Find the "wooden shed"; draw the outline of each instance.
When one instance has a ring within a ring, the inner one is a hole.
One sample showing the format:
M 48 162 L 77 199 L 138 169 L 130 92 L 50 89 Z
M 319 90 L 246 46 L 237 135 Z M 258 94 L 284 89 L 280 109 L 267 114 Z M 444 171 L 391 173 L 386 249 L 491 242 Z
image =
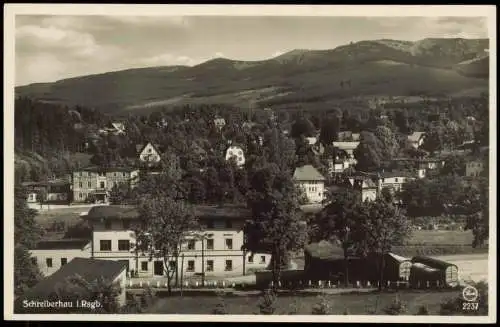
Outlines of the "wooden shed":
M 387 253 L 384 257 L 384 266 L 383 277 L 384 281 L 395 281 L 393 282 L 402 281 L 408 281 L 410 277 L 412 264 L 411 259 L 392 253 Z M 367 257 L 366 271 L 368 276 L 368 279 L 374 281 L 378 281 L 380 276 L 380 266 L 381 262 L 380 258 L 380 254 L 373 254 Z
M 444 261 L 429 257 L 421 256 L 417 256 L 412 259 L 414 265 L 417 263 L 422 264 L 430 268 L 434 269 L 438 271 L 437 277 L 440 284 L 450 287 L 454 287 L 458 285 L 458 267 L 454 264 Z

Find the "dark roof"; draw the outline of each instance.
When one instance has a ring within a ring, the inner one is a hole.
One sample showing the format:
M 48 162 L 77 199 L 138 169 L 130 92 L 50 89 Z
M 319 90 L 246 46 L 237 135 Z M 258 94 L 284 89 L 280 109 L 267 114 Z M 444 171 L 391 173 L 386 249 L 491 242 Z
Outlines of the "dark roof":
M 294 172 L 293 178 L 299 181 L 308 181 L 312 180 L 323 181 L 325 180 L 325 178 L 314 166 L 310 165 L 305 165 L 301 167 L 297 167 Z
M 128 172 L 133 171 L 138 169 L 133 167 L 119 166 L 102 167 L 100 166 L 89 166 L 83 168 L 75 169 L 74 172 L 82 171 L 99 172 L 106 172 L 121 171 Z
M 249 209 L 239 206 L 195 206 L 194 211 L 196 216 L 201 219 L 217 218 L 234 219 L 246 219 L 251 218 L 251 213 Z M 93 220 L 110 219 L 138 219 L 139 214 L 136 208 L 132 206 L 127 206 L 110 205 L 106 206 L 95 206 L 90 209 L 85 219 Z
M 457 267 L 456 265 L 448 262 L 429 257 L 421 256 L 415 256 L 417 257 L 413 257 L 411 261 L 414 263 L 420 263 L 435 269 L 445 269 L 451 266 Z
M 305 246 L 304 249 L 305 254 L 317 259 L 324 260 L 337 260 L 344 259 L 344 254 L 343 249 L 338 245 L 330 242 L 324 241 L 316 243 L 312 243 Z M 351 255 L 352 257 L 352 252 Z
M 91 242 L 87 239 L 61 239 L 59 240 L 50 240 L 42 241 L 38 242 L 34 249 L 35 250 L 51 250 L 74 249 L 82 249 Z
M 151 144 L 155 150 L 156 151 L 159 153 L 160 153 L 160 148 L 159 144 L 151 143 L 152 142 L 148 142 L 144 144 L 136 144 L 136 151 L 139 153 L 141 153 L 148 144 Z
M 21 297 L 16 300 L 22 302 L 23 299 L 43 301 L 43 300 L 48 298 L 57 288 L 59 284 L 63 283 L 68 278 L 78 275 L 90 282 L 102 277 L 107 280 L 113 281 L 126 267 L 126 263 L 112 260 L 102 260 L 83 258 L 75 258 L 69 262 L 54 273 L 41 281 L 32 288 L 25 292 Z

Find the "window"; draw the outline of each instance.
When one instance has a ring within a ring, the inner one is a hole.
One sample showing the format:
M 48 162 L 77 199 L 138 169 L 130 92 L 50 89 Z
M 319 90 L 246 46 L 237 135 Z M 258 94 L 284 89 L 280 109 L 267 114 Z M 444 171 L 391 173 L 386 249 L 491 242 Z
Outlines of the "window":
M 190 240 L 189 239 L 188 244 L 187 246 L 188 250 L 195 250 L 195 240 Z
M 207 266 L 206 271 L 211 272 L 214 270 L 214 264 L 213 260 L 207 260 Z
M 186 263 L 188 263 L 187 270 L 187 271 L 192 272 L 195 270 L 195 262 L 194 260 L 190 260 Z
M 116 177 L 117 175 L 116 171 L 115 173 L 114 171 L 113 176 Z
M 46 264 L 48 268 L 51 268 L 52 266 L 52 258 L 47 258 L 46 260 Z
M 101 181 L 100 184 L 100 188 L 103 189 L 105 188 L 105 182 Z
M 123 172 L 122 175 L 124 177 L 126 177 L 127 176 L 126 172 Z
M 253 255 L 252 255 L 248 257 L 248 263 L 253 263 L 254 262 L 253 257 Z
M 111 251 L 111 240 L 100 240 L 100 251 Z
M 225 228 L 228 229 L 232 228 L 232 222 L 230 220 L 226 220 L 225 223 Z
M 82 199 L 83 198 L 83 194 L 81 193 L 79 193 L 79 198 Z
M 260 258 L 260 262 L 261 264 L 265 264 L 266 262 L 266 257 L 265 256 L 261 256 Z
M 105 227 L 106 229 L 110 229 L 112 228 L 112 224 L 111 221 L 107 220 L 106 222 L 105 220 Z
M 398 183 L 398 178 L 395 178 L 395 182 Z
M 31 260 L 31 262 L 35 265 L 37 265 L 37 258 L 36 257 L 32 257 Z
M 103 172 L 99 172 L 98 175 L 102 177 L 106 176 L 105 175 L 105 173 Z
M 79 187 L 82 188 L 83 187 L 83 183 L 81 182 L 79 182 Z
M 232 271 L 233 267 L 232 266 L 232 260 L 226 260 L 225 263 L 225 271 Z
M 146 261 L 142 261 L 141 264 L 141 271 L 148 271 L 148 262 Z
M 130 221 L 126 220 L 124 220 L 122 221 L 123 229 L 127 230 L 130 229 Z
M 170 260 L 172 261 L 169 261 L 169 270 L 175 270 L 176 266 L 176 262 L 174 260 Z
M 67 258 L 61 258 L 61 266 L 65 265 L 66 263 L 67 265 Z
M 91 188 L 91 185 L 92 187 L 90 180 L 88 183 L 88 187 Z
M 207 229 L 213 229 L 214 227 L 214 221 L 212 220 L 208 220 L 207 223 Z
M 207 250 L 213 250 L 214 248 L 214 240 L 212 239 L 208 239 L 206 240 L 207 242 Z
M 226 250 L 232 250 L 233 248 L 233 240 L 231 239 L 225 239 Z
M 121 251 L 128 251 L 130 248 L 130 241 L 128 240 L 118 240 L 118 250 Z

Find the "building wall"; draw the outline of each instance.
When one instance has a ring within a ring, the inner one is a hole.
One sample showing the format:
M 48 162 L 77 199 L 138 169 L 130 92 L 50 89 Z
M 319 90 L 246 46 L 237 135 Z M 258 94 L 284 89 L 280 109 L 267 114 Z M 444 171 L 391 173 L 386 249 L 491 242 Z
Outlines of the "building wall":
M 213 249 L 208 249 L 207 240 L 204 240 L 204 250 L 202 251 L 202 241 L 198 240 L 194 242 L 194 249 L 189 249 L 187 243 L 183 244 L 179 258 L 178 269 L 179 277 L 181 273 L 181 268 L 184 272 L 184 276 L 190 276 L 198 273 L 202 273 L 202 252 L 205 260 L 205 276 L 233 275 L 239 275 L 243 274 L 243 266 L 245 266 L 245 270 L 252 269 L 261 269 L 266 267 L 270 260 L 270 256 L 266 254 L 255 254 L 253 263 L 248 261 L 249 253 L 244 260 L 244 253 L 241 249 L 243 242 L 243 222 L 236 222 L 232 221 L 232 226 L 227 228 L 224 220 L 214 220 L 214 227 L 205 229 L 205 235 L 212 234 L 211 239 L 213 239 Z M 129 265 L 129 270 L 133 270 L 138 272 L 139 277 L 151 277 L 155 276 L 155 261 L 163 261 L 156 258 L 150 259 L 148 254 L 136 253 L 133 247 L 135 240 L 135 235 L 133 231 L 125 229 L 122 223 L 118 221 L 112 221 L 110 230 L 102 223 L 95 223 L 93 232 L 94 258 L 99 259 L 122 260 L 127 260 Z M 129 240 L 131 246 L 129 250 L 118 250 L 119 240 Z M 111 241 L 111 251 L 101 251 L 101 240 Z M 226 271 L 226 260 L 232 260 L 232 270 Z M 227 248 L 226 243 L 226 239 L 232 239 L 232 249 Z M 213 261 L 213 271 L 209 271 L 208 260 Z M 189 270 L 190 260 L 194 265 L 194 270 Z M 181 260 L 183 254 L 184 256 L 184 266 L 181 265 Z M 261 263 L 261 256 L 265 256 L 265 261 Z M 173 257 L 171 261 L 176 261 Z
M 484 169 L 484 164 L 480 161 L 472 161 L 466 163 L 466 176 L 471 177 L 475 177 L 480 176 Z
M 325 198 L 325 193 L 324 182 L 322 181 L 298 181 L 298 183 L 300 187 L 304 192 L 309 202 L 314 203 L 322 202 Z
M 36 263 L 44 277 L 49 276 L 61 268 L 61 259 L 66 258 L 68 263 L 73 259 L 77 257 L 86 258 L 91 258 L 91 248 L 90 244 L 83 249 L 68 249 L 46 250 L 30 250 L 31 256 L 36 259 Z M 47 259 L 52 259 L 52 267 L 47 266 Z
M 362 189 L 361 192 L 361 197 L 363 202 L 366 201 L 375 201 L 377 197 L 377 191 L 375 188 L 372 188 L 368 189 Z
M 386 188 L 390 188 L 396 191 L 401 191 L 403 188 L 404 184 L 413 179 L 414 178 L 412 178 L 401 176 L 397 177 L 388 177 L 380 179 L 380 185 L 381 189 Z
M 114 185 L 122 183 L 130 183 L 133 185 L 132 179 L 138 175 L 138 171 L 114 171 L 103 173 L 84 171 L 75 171 L 73 174 L 73 202 L 84 202 L 91 193 L 98 190 L 110 192 Z
M 146 162 L 158 162 L 162 159 L 161 158 L 159 154 L 151 143 L 148 143 L 144 148 L 139 157 L 141 161 Z
M 126 278 L 127 280 L 126 270 L 123 270 L 113 281 L 114 283 L 118 282 L 120 285 L 121 291 L 119 295 L 117 297 L 117 301 L 120 306 L 124 306 L 126 303 Z
M 244 152 L 242 148 L 237 146 L 231 146 L 227 149 L 226 154 L 226 160 L 228 160 L 232 157 L 236 157 L 236 162 L 238 166 L 240 166 L 244 165 L 245 161 L 245 159 Z

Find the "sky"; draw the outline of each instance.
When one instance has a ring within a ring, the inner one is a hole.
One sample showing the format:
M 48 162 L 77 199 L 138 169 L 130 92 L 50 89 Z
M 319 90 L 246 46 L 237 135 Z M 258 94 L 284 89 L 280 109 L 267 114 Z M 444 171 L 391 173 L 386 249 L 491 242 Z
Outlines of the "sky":
M 259 60 L 271 58 L 295 49 L 331 49 L 351 42 L 384 38 L 413 41 L 429 37 L 488 38 L 487 19 L 480 17 L 356 17 L 242 16 L 82 16 L 56 15 L 51 16 L 29 15 L 16 15 L 15 20 L 15 82 L 16 86 L 40 82 L 52 82 L 61 79 L 124 69 L 157 66 L 186 65 L 191 66 L 218 57 L 240 60 Z

